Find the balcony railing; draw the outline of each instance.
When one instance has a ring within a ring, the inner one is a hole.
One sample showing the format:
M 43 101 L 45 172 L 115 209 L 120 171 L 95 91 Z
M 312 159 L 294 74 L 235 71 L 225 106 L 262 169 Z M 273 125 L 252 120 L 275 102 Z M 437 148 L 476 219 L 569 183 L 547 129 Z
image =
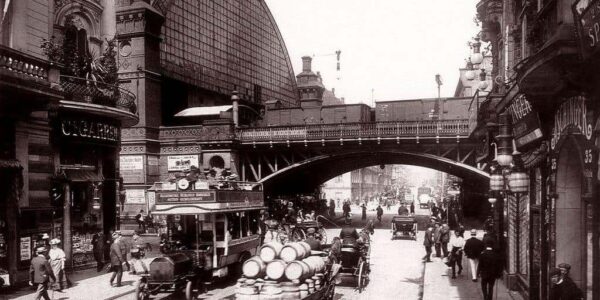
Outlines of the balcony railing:
M 48 81 L 48 73 L 50 66 L 49 62 L 5 46 L 0 45 L 0 69 L 11 72 L 16 76 L 25 76 L 43 81 Z
M 237 136 L 241 142 L 291 141 L 306 140 L 356 139 L 361 138 L 365 139 L 376 138 L 400 138 L 431 137 L 445 137 L 468 136 L 469 132 L 469 119 L 457 119 L 455 120 L 413 121 L 360 123 L 322 124 L 267 127 L 248 128 L 238 129 Z
M 135 101 L 136 98 L 134 94 L 117 86 L 77 77 L 61 75 L 60 78 L 60 84 L 63 90 L 64 94 L 66 100 L 85 103 L 96 104 L 124 110 L 133 114 L 137 114 L 137 109 Z

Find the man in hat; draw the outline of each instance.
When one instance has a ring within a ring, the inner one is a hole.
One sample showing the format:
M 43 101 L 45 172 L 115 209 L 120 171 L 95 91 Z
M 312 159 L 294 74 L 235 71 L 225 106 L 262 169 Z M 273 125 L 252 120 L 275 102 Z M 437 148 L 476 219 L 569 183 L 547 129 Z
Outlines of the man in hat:
M 471 272 L 472 281 L 475 282 L 477 281 L 477 267 L 479 256 L 485 248 L 483 242 L 476 237 L 477 233 L 476 229 L 471 229 L 471 237 L 465 243 L 464 252 L 468 260 Z
M 431 259 L 432 247 L 434 243 L 433 230 L 430 223 L 428 227 L 426 230 L 424 237 L 423 245 L 424 245 L 426 251 L 426 255 L 421 259 L 425 262 L 431 262 Z
M 315 236 L 316 232 L 315 228 L 308 228 L 307 231 L 307 237 L 305 240 L 306 243 L 310 245 L 311 249 L 311 250 L 320 251 L 321 251 L 321 243 Z
M 66 259 L 64 251 L 59 247 L 60 240 L 56 238 L 50 241 L 51 248 L 48 254 L 49 258 L 49 263 L 56 278 L 55 282 L 56 286 L 54 287 L 56 291 L 62 292 L 63 286 L 63 282 L 68 286 L 68 280 L 66 275 L 64 266 Z
M 554 268 L 551 270 L 549 275 L 552 283 L 552 286 L 550 292 L 550 300 L 578 300 L 583 299 L 583 294 L 579 288 L 576 285 L 568 276 L 564 277 L 563 266 L 563 268 Z
M 403 215 L 407 215 L 409 214 L 409 210 L 408 209 L 403 202 L 398 209 L 398 215 L 402 216 Z
M 37 248 L 36 249 L 36 257 L 32 258 L 30 268 L 30 279 L 29 284 L 36 287 L 36 292 L 34 298 L 36 300 L 43 298 L 49 300 L 50 298 L 47 291 L 48 289 L 48 283 L 50 279 L 55 280 L 56 279 L 52 271 L 52 269 L 45 256 L 46 248 L 42 246 Z
M 111 270 L 113 273 L 110 279 L 111 287 L 116 276 L 117 283 L 116 281 L 116 287 L 121 287 L 121 281 L 123 270 L 122 264 L 126 261 L 125 260 L 122 254 L 120 244 L 122 243 L 119 241 L 120 233 L 115 231 L 112 235 L 114 241 L 110 247 L 110 252 Z
M 481 279 L 481 284 L 484 300 L 492 300 L 493 294 L 493 290 L 496 279 L 501 275 L 502 271 L 502 266 L 500 258 L 497 253 L 493 251 L 493 242 L 487 239 L 484 243 L 485 248 L 480 255 L 476 273 Z

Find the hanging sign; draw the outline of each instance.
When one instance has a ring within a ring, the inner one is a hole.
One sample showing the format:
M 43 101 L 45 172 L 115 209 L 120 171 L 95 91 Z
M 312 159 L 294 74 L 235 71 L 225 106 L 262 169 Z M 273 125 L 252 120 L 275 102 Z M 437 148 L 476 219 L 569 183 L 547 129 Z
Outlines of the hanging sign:
M 513 127 L 513 134 L 517 147 L 521 147 L 530 143 L 540 140 L 543 136 L 538 115 L 533 109 L 530 103 L 523 94 L 519 94 L 512 100 L 510 105 L 506 109 L 511 116 Z
M 593 132 L 593 123 L 592 114 L 588 112 L 586 105 L 586 97 L 581 95 L 566 98 L 556 111 L 554 117 L 554 123 L 552 131 L 551 145 L 551 149 L 554 150 L 560 139 L 567 134 L 579 134 L 584 136 L 587 141 L 591 140 Z

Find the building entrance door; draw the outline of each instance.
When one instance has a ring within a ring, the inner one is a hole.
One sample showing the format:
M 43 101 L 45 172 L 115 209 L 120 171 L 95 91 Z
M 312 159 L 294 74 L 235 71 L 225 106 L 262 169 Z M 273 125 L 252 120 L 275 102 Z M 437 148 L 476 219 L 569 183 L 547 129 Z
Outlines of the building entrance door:
M 583 167 L 581 163 L 577 149 L 574 142 L 570 141 L 565 144 L 560 151 L 556 179 L 556 192 L 558 196 L 555 203 L 555 227 L 556 237 L 555 242 L 556 264 L 567 263 L 571 265 L 570 276 L 580 289 L 584 290 L 586 278 L 585 274 L 586 254 L 586 241 L 585 231 L 586 209 L 583 205 L 582 196 L 582 173 Z

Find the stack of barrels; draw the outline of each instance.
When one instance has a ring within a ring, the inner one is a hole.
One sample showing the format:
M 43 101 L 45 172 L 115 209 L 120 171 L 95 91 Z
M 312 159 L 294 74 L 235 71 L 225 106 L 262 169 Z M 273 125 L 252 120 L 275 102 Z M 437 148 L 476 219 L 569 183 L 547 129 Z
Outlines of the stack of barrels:
M 324 258 L 310 255 L 311 251 L 310 246 L 304 242 L 293 242 L 283 245 L 278 242 L 270 242 L 263 245 L 260 249 L 258 255 L 252 257 L 243 264 L 243 277 L 237 281 L 236 299 L 251 300 L 263 299 L 274 300 L 284 300 L 301 299 L 320 289 L 326 267 Z

